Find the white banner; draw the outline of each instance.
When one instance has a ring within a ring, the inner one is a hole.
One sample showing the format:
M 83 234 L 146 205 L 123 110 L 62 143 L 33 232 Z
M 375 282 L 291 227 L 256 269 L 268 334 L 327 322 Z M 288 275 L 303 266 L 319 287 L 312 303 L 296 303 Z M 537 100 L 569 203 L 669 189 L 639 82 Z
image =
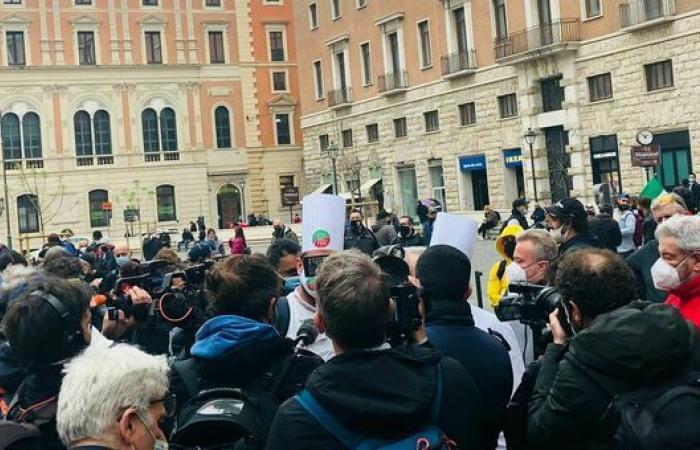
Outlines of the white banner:
M 303 252 L 322 249 L 327 250 L 342 251 L 344 247 L 345 207 L 345 201 L 339 196 L 327 194 L 311 194 L 303 198 L 302 247 Z

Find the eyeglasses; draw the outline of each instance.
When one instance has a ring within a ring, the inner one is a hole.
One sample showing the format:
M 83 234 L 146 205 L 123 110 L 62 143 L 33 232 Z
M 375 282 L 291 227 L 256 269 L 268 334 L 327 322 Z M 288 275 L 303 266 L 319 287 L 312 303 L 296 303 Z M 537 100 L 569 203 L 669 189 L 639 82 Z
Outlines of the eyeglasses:
M 164 406 L 166 412 L 165 417 L 170 418 L 174 417 L 176 410 L 177 403 L 176 401 L 176 397 L 173 393 L 168 392 L 161 398 L 149 401 L 149 405 L 153 405 L 162 402 Z

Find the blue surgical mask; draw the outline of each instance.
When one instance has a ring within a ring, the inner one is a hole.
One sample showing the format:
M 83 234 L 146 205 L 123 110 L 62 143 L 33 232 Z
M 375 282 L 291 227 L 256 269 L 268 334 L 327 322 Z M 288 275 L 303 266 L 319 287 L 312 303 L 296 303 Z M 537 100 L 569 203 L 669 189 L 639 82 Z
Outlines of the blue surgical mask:
M 115 258 L 118 266 L 121 268 L 130 260 L 128 256 L 119 256 Z
M 297 287 L 301 285 L 301 280 L 299 276 L 294 276 L 296 277 L 289 277 L 285 278 L 284 289 L 289 292 L 293 291 Z

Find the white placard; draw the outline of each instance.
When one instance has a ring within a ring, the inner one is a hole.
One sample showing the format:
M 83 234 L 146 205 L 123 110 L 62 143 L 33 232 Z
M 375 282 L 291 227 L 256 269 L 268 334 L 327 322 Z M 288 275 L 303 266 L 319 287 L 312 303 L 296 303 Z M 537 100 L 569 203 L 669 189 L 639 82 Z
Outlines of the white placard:
M 339 196 L 327 194 L 312 194 L 303 198 L 302 247 L 303 252 L 320 249 L 342 251 L 344 247 L 345 201 Z
M 475 240 L 477 235 L 478 222 L 467 217 L 446 213 L 439 212 L 434 224 L 430 246 L 439 245 L 448 245 L 458 249 L 465 253 L 471 260 Z

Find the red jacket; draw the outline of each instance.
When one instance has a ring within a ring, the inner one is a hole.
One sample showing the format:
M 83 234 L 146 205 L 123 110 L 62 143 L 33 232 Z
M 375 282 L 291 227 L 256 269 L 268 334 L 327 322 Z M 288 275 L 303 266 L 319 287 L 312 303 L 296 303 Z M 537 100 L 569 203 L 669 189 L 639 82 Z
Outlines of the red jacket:
M 698 275 L 675 290 L 670 291 L 666 300 L 666 304 L 672 305 L 679 309 L 684 318 L 692 322 L 700 329 L 700 275 Z
M 238 237 L 234 238 L 232 237 L 229 241 L 229 245 L 231 250 L 231 254 L 244 254 L 246 247 L 246 243 L 244 238 Z

